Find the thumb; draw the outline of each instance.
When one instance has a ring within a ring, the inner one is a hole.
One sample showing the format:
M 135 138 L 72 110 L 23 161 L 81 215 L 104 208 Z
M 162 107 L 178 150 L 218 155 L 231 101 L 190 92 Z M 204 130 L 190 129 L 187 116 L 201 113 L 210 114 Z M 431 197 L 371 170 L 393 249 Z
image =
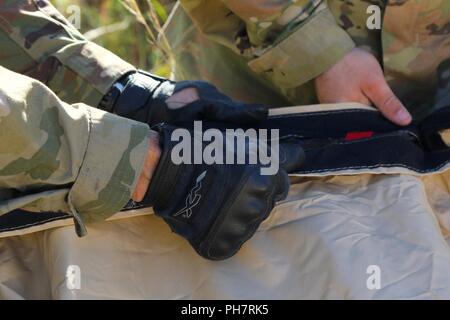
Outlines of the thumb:
M 279 148 L 279 165 L 281 170 L 278 171 L 277 178 L 278 176 L 277 190 L 275 198 L 276 202 L 283 200 L 287 197 L 290 185 L 288 173 L 293 173 L 297 170 L 304 164 L 305 160 L 305 153 L 302 147 L 297 143 L 289 141 L 290 142 L 286 142 L 280 143 Z
M 384 78 L 383 74 L 375 76 L 370 82 L 365 89 L 363 87 L 363 92 L 369 99 L 380 111 L 386 118 L 398 125 L 404 126 L 410 124 L 412 120 L 411 115 L 402 103 L 395 95 L 389 86 Z
M 297 143 L 289 141 L 290 142 L 286 142 L 280 143 L 279 150 L 279 157 L 280 167 L 287 172 L 290 173 L 294 172 L 300 168 L 304 164 L 305 160 L 305 153 L 301 145 Z

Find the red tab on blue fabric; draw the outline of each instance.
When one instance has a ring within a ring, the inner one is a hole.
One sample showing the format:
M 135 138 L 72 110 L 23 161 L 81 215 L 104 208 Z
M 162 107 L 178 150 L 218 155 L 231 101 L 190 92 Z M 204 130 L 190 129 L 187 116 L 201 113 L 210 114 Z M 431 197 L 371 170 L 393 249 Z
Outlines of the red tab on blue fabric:
M 345 138 L 346 141 L 350 141 L 357 140 L 361 139 L 370 138 L 373 136 L 374 132 L 372 131 L 364 131 L 360 132 L 348 132 Z

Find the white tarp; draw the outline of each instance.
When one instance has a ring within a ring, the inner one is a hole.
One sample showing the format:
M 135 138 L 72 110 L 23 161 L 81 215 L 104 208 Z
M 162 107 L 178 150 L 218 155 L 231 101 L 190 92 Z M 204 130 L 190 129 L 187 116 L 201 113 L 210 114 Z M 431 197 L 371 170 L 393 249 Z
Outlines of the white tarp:
M 293 182 L 288 199 L 279 204 L 255 235 L 236 256 L 226 261 L 212 262 L 199 257 L 183 239 L 172 233 L 164 222 L 152 214 L 105 222 L 89 226 L 87 238 L 77 238 L 72 226 L 63 227 L 0 239 L 0 299 L 34 298 L 73 299 L 217 299 L 245 298 L 254 299 L 313 299 L 317 298 L 374 299 L 406 298 L 410 299 L 450 299 L 450 171 L 421 176 L 389 170 L 389 173 L 363 173 L 314 177 L 292 177 Z

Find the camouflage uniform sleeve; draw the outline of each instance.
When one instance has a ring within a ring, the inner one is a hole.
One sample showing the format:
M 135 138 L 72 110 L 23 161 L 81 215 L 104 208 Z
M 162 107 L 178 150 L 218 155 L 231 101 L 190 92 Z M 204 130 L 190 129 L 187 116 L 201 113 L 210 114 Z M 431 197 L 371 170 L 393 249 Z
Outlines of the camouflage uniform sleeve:
M 0 65 L 16 72 L 30 76 L 44 83 L 63 100 L 69 103 L 82 102 L 96 107 L 101 99 L 115 81 L 123 74 L 135 68 L 105 49 L 87 40 L 46 0 L 6 0 L 1 2 L 0 10 Z
M 249 59 L 249 65 L 254 71 L 267 77 L 278 86 L 285 88 L 297 87 L 316 77 L 331 67 L 355 46 L 353 41 L 347 33 L 338 25 L 327 4 L 327 0 L 250 0 L 246 1 L 238 0 L 208 1 L 195 0 L 181 0 L 183 7 L 202 31 L 213 39 L 226 45 L 234 41 L 234 49 Z
M 40 82 L 0 67 L 0 215 L 19 208 L 35 212 L 63 212 L 72 213 L 78 227 L 77 232 L 81 235 L 85 234 L 84 223 L 104 220 L 119 210 L 127 203 L 134 188 L 147 153 L 149 129 L 147 125 L 129 120 L 80 103 L 70 105 L 62 101 L 48 88 Z

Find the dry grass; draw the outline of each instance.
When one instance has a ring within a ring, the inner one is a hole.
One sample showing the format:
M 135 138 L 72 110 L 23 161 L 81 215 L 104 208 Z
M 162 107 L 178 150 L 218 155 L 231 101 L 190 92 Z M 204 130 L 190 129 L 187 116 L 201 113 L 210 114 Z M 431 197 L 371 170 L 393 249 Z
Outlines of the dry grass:
M 125 60 L 140 68 L 151 71 L 163 76 L 169 76 L 173 61 L 169 45 L 162 32 L 168 14 L 163 6 L 156 0 L 52 0 L 53 4 L 66 16 L 70 15 L 69 5 L 78 5 L 80 9 L 80 30 L 89 40 L 93 41 L 115 53 Z

